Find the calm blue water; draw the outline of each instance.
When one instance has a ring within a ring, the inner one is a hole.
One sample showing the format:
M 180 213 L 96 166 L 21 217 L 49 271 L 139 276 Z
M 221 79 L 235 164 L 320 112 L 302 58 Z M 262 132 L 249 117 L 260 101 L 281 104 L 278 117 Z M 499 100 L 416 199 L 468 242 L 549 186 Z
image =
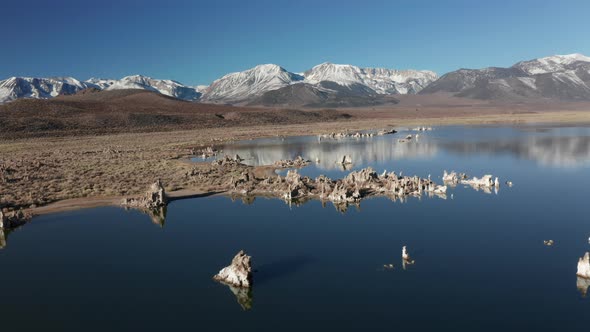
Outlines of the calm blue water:
M 419 141 L 400 146 L 396 140 L 406 134 L 317 144 L 317 138 L 252 141 L 224 147 L 225 152 L 251 157 L 252 164 L 301 155 L 312 160 L 319 158 L 321 164 L 300 170 L 309 176 L 323 173 L 335 178 L 347 173 L 331 166 L 345 150 L 352 156 L 356 169 L 371 165 L 379 172 L 384 169 L 425 176 L 431 174 L 436 181 L 444 169 L 462 171 L 479 176 L 488 172 L 514 182 L 512 189 L 504 185 L 496 195 L 459 186 L 449 191 L 455 198 L 413 198 L 402 204 L 383 198 L 368 199 L 344 213 L 315 201 L 292 207 L 279 200 L 258 198 L 251 205 L 220 196 L 171 202 L 163 228 L 141 212 L 108 207 L 41 216 L 7 236 L 5 249 L 0 250 L 2 296 L 0 318 L 5 331 L 200 330 L 243 331 L 360 330 L 418 330 L 495 331 L 499 330 L 586 331 L 590 323 L 590 297 L 584 298 L 576 285 L 576 266 L 579 257 L 589 250 L 590 220 L 588 205 L 590 190 L 590 130 L 586 128 L 476 128 L 448 127 L 421 134 Z M 253 257 L 255 268 L 251 310 L 244 310 L 228 287 L 210 280 L 242 248 Z M 416 263 L 402 269 L 401 247 L 406 244 Z M 556 240 L 553 248 L 542 245 L 548 239 Z M 383 270 L 383 264 L 394 264 L 394 270 Z

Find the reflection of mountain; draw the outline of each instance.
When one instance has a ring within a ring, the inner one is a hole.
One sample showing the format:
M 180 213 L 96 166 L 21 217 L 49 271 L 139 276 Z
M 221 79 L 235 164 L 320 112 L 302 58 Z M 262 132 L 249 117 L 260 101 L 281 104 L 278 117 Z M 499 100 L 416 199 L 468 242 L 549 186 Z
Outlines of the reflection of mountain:
M 491 154 L 495 155 L 503 153 L 513 155 L 520 158 L 532 160 L 542 165 L 554 167 L 579 167 L 590 164 L 590 136 L 571 137 L 567 136 L 532 136 L 526 138 L 515 140 L 472 142 L 455 142 L 444 144 L 441 147 L 452 152 L 468 155 L 475 154 Z
M 258 143 L 230 145 L 223 147 L 223 153 L 227 155 L 239 154 L 248 165 L 268 165 L 283 159 L 292 159 L 299 155 L 314 161 L 319 160 L 317 167 L 321 169 L 337 169 L 342 166 L 336 163 L 345 155 L 350 156 L 354 165 L 369 165 L 380 162 L 384 162 L 397 159 L 433 157 L 438 152 L 438 146 L 432 141 L 425 139 L 418 141 L 413 140 L 407 143 L 399 143 L 391 137 L 375 137 L 371 138 L 333 140 L 325 140 L 319 141 L 309 138 L 303 139 L 262 141 Z

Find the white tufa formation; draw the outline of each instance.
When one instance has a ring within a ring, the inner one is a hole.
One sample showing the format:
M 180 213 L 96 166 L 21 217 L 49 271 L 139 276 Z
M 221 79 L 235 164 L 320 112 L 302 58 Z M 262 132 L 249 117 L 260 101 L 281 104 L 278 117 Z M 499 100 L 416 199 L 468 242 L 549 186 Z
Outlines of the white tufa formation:
M 338 163 L 344 165 L 348 165 L 352 164 L 352 158 L 348 155 L 344 155 L 339 161 Z
M 410 260 L 409 253 L 408 255 L 406 246 L 403 246 L 402 249 L 402 259 L 405 260 Z
M 244 288 L 248 288 L 252 286 L 252 279 L 251 256 L 246 255 L 242 249 L 233 259 L 230 265 L 224 268 L 217 274 L 212 278 L 217 281 L 218 281 L 237 287 Z
M 125 206 L 134 208 L 147 209 L 151 210 L 163 207 L 167 205 L 167 197 L 163 186 L 160 180 L 158 180 L 150 186 L 150 188 L 143 197 L 135 198 L 124 198 L 121 204 Z
M 581 258 L 579 260 L 577 268 L 577 276 L 583 278 L 590 279 L 590 253 L 586 251 L 586 254 Z
M 497 177 L 493 180 L 492 181 L 493 176 L 491 175 L 485 175 L 481 178 L 474 177 L 471 179 L 462 180 L 461 183 L 469 185 L 475 187 L 485 187 L 483 188 L 498 187 L 499 185 L 499 181 Z

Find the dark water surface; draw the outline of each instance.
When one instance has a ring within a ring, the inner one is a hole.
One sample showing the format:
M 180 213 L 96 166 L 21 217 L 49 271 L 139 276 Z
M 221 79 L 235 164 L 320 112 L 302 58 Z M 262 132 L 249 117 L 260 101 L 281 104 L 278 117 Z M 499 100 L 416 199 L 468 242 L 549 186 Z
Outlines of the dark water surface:
M 353 169 L 371 166 L 380 172 L 384 169 L 431 177 L 439 183 L 443 169 L 461 171 L 478 176 L 489 173 L 514 182 L 514 187 L 502 186 L 496 195 L 459 186 L 449 190 L 447 199 L 422 197 L 401 203 L 382 198 L 369 199 L 343 213 L 315 201 L 292 207 L 279 200 L 259 198 L 249 205 L 220 196 L 172 202 L 164 226 L 153 224 L 147 214 L 110 207 L 41 216 L 7 236 L 5 249 L 0 250 L 1 284 L 0 320 L 4 331 L 39 331 L 191 330 L 200 331 L 409 330 L 494 331 L 498 330 L 587 331 L 590 323 L 590 297 L 583 297 L 575 275 L 578 258 L 590 249 L 590 128 L 482 128 L 446 127 L 423 133 L 417 142 L 397 144 L 406 133 L 368 139 L 318 142 L 316 137 L 251 141 L 224 147 L 225 153 L 238 153 L 253 165 L 300 155 L 321 163 L 300 170 L 307 175 L 326 174 L 335 178 L 347 173 L 334 164 L 341 154 L 350 154 L 354 162 Z M 256 271 L 250 309 L 245 311 L 229 288 L 211 280 L 212 275 L 229 263 L 240 248 L 252 255 Z M 402 268 L 401 246 L 407 245 L 416 264 Z M 556 241 L 552 248 L 542 245 L 548 238 Z M 394 270 L 383 270 L 383 264 L 394 264 Z

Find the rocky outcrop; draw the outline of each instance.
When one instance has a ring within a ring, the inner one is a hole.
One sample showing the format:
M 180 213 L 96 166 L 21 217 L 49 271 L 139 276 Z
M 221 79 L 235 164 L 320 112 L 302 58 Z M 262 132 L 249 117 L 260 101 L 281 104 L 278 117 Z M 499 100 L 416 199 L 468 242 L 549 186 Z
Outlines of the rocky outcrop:
M 212 165 L 217 166 L 238 166 L 243 164 L 241 163 L 243 160 L 240 156 L 236 154 L 233 158 L 227 155 L 223 157 L 212 162 Z
M 230 158 L 226 158 L 213 164 L 208 168 L 203 165 L 196 167 L 186 175 L 196 182 L 227 193 L 232 196 L 270 196 L 279 197 L 289 202 L 300 202 L 311 199 L 318 199 L 322 201 L 331 201 L 338 207 L 345 207 L 351 203 L 358 203 L 364 198 L 372 196 L 386 196 L 392 199 L 403 199 L 408 196 L 419 196 L 425 193 L 445 198 L 447 187 L 436 184 L 429 179 L 423 179 L 416 176 L 412 177 L 402 176 L 392 172 L 379 175 L 371 168 L 367 168 L 352 172 L 342 179 L 333 180 L 325 176 L 319 176 L 314 179 L 300 175 L 295 169 L 288 171 L 285 177 L 271 173 L 257 172 L 257 167 L 244 165 Z
M 432 127 L 417 127 L 412 129 L 414 131 L 431 131 L 432 129 Z
M 410 258 L 409 254 L 408 254 L 406 246 L 403 246 L 402 249 L 402 259 L 407 260 L 411 259 Z
M 21 209 L 16 211 L 0 211 L 0 229 L 11 229 L 16 228 L 26 223 L 31 220 L 31 215 L 22 211 Z
M 578 263 L 577 270 L 577 276 L 582 278 L 589 279 L 590 279 L 590 253 L 586 252 L 584 256 L 585 257 L 580 258 Z
M 408 265 L 412 265 L 415 264 L 415 261 L 411 259 L 411 258 L 407 250 L 406 246 L 403 246 L 402 249 L 402 268 L 405 270 Z
M 406 137 L 402 139 L 398 139 L 398 143 L 406 143 L 411 141 L 413 137 L 412 135 L 407 135 Z
M 219 152 L 217 149 L 210 146 L 207 147 L 199 149 L 192 149 L 191 152 L 192 155 L 199 156 L 204 159 L 216 156 Z
M 214 280 L 219 281 L 232 286 L 240 288 L 250 288 L 252 285 L 252 276 L 251 257 L 245 254 L 245 253 L 242 249 L 233 259 L 230 265 L 224 268 L 217 274 L 213 278 Z
M 379 136 L 381 136 L 393 134 L 397 133 L 397 131 L 393 129 L 383 129 L 377 132 L 378 137 Z
M 158 210 L 158 209 L 166 206 L 168 201 L 164 188 L 160 180 L 158 180 L 151 185 L 149 189 L 144 196 L 139 197 L 135 198 L 126 198 L 120 203 L 124 206 L 127 207 L 143 209 L 150 210 Z
M 461 183 L 464 184 L 469 185 L 475 188 L 484 188 L 499 187 L 499 179 L 496 177 L 494 181 L 492 175 L 484 175 L 484 176 L 480 178 L 474 177 L 471 179 L 465 179 L 461 180 Z
M 455 185 L 459 183 L 461 181 L 466 179 L 468 177 L 463 173 L 458 173 L 454 171 L 453 171 L 449 173 L 445 170 L 442 178 L 444 183 L 446 184 Z
M 333 133 L 326 134 L 322 134 L 318 135 L 318 139 L 320 140 L 325 139 L 335 139 L 356 138 L 361 138 L 372 137 L 376 135 L 373 133 L 368 133 L 354 132 L 356 133 L 343 132 L 337 133 L 333 132 Z
M 305 159 L 300 156 L 299 155 L 296 159 L 292 160 L 289 159 L 285 160 L 281 160 L 274 162 L 274 166 L 281 168 L 299 168 L 304 167 L 310 164 L 311 162 L 312 161 L 308 160 Z

